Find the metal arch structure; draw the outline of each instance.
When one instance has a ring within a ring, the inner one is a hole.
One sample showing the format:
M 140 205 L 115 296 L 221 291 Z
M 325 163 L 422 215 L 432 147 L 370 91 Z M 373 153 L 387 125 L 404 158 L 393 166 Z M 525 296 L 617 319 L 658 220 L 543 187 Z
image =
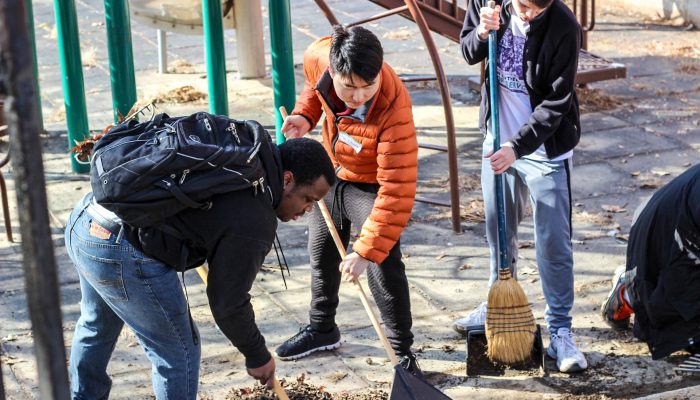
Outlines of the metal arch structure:
M 448 35 L 449 29 L 440 30 L 433 21 L 436 15 L 444 15 L 448 5 L 454 4 L 442 0 L 438 0 L 437 13 L 429 11 L 435 8 L 432 0 L 387 0 L 381 1 L 369 0 L 390 10 L 362 20 L 349 23 L 345 26 L 354 26 L 398 14 L 413 20 L 418 26 L 427 48 L 435 71 L 435 77 L 412 79 L 404 79 L 404 81 L 417 80 L 437 80 L 445 117 L 447 137 L 447 146 L 427 144 L 418 144 L 423 148 L 448 152 L 448 160 L 450 196 L 450 201 L 448 202 L 442 200 L 416 196 L 417 201 L 451 208 L 452 230 L 457 233 L 462 233 L 460 211 L 457 157 L 456 134 L 448 84 L 436 46 L 431 36 L 431 29 L 444 35 Z M 340 23 L 324 0 L 314 0 L 328 20 L 331 25 L 336 25 Z M 454 18 L 460 18 L 459 7 L 453 5 L 452 9 L 455 14 Z M 431 14 L 426 18 L 424 11 Z M 427 18 L 431 19 L 430 26 Z M 464 19 L 464 12 L 460 17 Z

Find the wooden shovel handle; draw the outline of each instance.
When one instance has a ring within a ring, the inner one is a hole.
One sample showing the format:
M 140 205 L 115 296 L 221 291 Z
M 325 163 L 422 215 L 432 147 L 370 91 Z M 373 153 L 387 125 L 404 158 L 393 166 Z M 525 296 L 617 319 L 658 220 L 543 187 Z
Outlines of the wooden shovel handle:
M 273 377 L 273 390 L 280 400 L 289 400 L 289 398 L 286 393 L 286 392 L 279 382 L 276 377 Z M 208 266 L 204 264 L 196 268 L 197 272 L 204 283 L 206 287 L 208 283 L 208 271 L 209 273 Z
M 362 286 L 358 280 L 354 280 L 353 283 L 360 297 L 361 301 L 384 348 L 392 364 L 393 365 L 397 365 L 399 361 L 390 345 L 386 336 L 379 322 L 377 317 L 372 308 L 364 291 Z M 346 258 L 346 252 L 344 247 L 333 222 L 332 218 L 326 205 L 323 200 L 317 202 L 330 233 L 342 258 Z

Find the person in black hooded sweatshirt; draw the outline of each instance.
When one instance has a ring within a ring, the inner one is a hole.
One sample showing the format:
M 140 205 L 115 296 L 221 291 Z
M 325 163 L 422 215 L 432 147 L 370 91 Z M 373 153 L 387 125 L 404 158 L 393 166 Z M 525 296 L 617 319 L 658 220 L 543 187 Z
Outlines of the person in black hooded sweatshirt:
M 65 240 L 67 251 L 78 270 L 82 295 L 81 312 L 73 338 L 69 367 L 73 399 L 108 399 L 112 381 L 107 372 L 107 365 L 125 323 L 134 333 L 152 364 L 152 382 L 157 399 L 196 399 L 199 376 L 200 346 L 197 329 L 190 317 L 186 297 L 174 267 L 179 265 L 183 241 L 155 228 L 138 229 L 122 223 L 115 215 L 95 202 L 89 192 L 73 210 L 66 227 Z M 272 144 L 259 151 L 265 170 L 265 186 L 214 195 L 211 209 L 187 209 L 167 219 L 165 223 L 184 234 L 188 248 L 187 266 L 193 267 L 208 261 L 209 269 L 207 293 L 211 310 L 218 326 L 244 356 L 248 374 L 268 386 L 272 386 L 275 370 L 275 363 L 256 324 L 249 292 L 275 237 L 278 219 L 285 221 L 296 219 L 310 210 L 313 204 L 324 197 L 336 180 L 333 167 L 322 144 L 310 139 L 298 139 L 276 146 Z
M 660 359 L 680 350 L 687 349 L 693 352 L 699 351 L 700 333 L 700 163 L 690 168 L 657 191 L 636 214 L 629 236 L 626 265 L 619 268 L 614 273 L 612 289 L 603 304 L 601 312 L 605 321 L 615 329 L 625 329 L 629 328 L 630 318 L 634 313 L 634 336 L 647 343 L 653 359 Z

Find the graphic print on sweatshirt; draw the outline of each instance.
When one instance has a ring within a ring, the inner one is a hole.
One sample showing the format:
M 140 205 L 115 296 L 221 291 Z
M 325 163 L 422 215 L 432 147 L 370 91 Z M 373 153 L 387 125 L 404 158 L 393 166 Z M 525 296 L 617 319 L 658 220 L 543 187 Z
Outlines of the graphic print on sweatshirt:
M 499 84 L 499 105 L 500 139 L 501 144 L 511 141 L 517 134 L 520 129 L 528 120 L 532 112 L 530 98 L 525 85 L 523 66 L 523 55 L 527 31 L 530 25 L 514 15 L 511 20 L 503 36 L 499 39 L 497 52 L 497 77 Z M 487 135 L 487 140 L 493 141 L 489 123 Z
M 501 87 L 512 92 L 528 95 L 525 86 L 523 68 L 523 51 L 526 39 L 525 36 L 513 35 L 512 24 L 507 29 L 499 42 L 498 49 L 498 80 Z

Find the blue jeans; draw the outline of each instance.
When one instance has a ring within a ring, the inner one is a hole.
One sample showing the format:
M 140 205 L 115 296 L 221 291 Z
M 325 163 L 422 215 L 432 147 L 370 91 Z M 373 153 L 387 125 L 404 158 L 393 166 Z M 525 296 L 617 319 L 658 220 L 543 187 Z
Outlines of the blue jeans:
M 538 161 L 522 158 L 517 160 L 503 175 L 506 222 L 506 241 L 512 276 L 517 279 L 518 226 L 524 216 L 526 200 L 530 200 L 533 210 L 536 256 L 543 292 L 547 305 L 545 312 L 545 317 L 550 335 L 556 333 L 559 328 L 571 328 L 571 319 L 570 312 L 573 306 L 574 296 L 573 254 L 571 239 L 571 201 L 570 176 L 570 159 L 559 161 Z M 489 159 L 484 158 L 482 162 L 481 179 L 486 219 L 486 230 L 490 251 L 490 271 L 489 288 L 498 276 L 498 252 L 497 205 L 495 195 L 494 173 L 491 168 Z M 490 149 L 490 143 L 484 143 L 484 149 Z
M 159 261 L 150 258 L 135 248 L 118 234 L 111 234 L 94 226 L 92 218 L 86 209 L 92 196 L 88 194 L 72 212 L 66 227 L 65 240 L 67 251 L 78 271 L 82 295 L 80 304 L 81 314 L 75 328 L 70 358 L 71 391 L 73 399 L 108 399 L 112 381 L 105 371 L 124 323 L 132 330 L 152 364 L 152 382 L 156 399 L 196 399 L 201 348 L 193 339 L 193 333 L 200 337 L 190 322 L 188 307 L 179 279 L 175 270 Z

